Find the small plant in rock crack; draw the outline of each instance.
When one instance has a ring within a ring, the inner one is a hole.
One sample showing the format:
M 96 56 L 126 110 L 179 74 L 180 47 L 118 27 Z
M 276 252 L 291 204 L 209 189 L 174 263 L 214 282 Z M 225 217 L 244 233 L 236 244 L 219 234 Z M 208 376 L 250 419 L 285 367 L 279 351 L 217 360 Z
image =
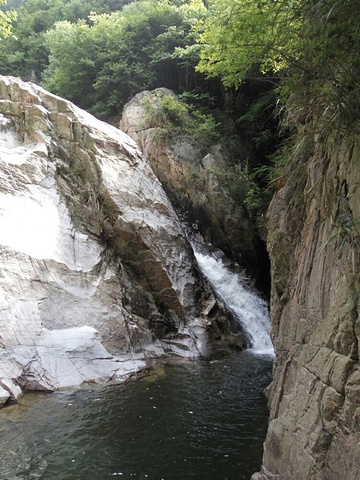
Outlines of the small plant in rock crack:
M 340 215 L 337 222 L 334 226 L 331 234 L 327 241 L 321 246 L 319 250 L 323 250 L 330 242 L 335 242 L 339 245 L 337 251 L 338 258 L 340 257 L 345 246 L 345 245 L 349 245 L 354 249 L 360 247 L 360 219 L 354 221 L 352 213 L 349 211 Z

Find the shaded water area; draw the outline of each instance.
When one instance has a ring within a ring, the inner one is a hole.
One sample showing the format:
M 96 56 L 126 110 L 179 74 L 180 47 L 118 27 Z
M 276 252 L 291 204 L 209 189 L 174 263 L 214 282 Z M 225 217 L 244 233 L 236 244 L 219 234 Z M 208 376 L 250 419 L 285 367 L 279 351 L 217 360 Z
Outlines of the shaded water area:
M 227 357 L 214 361 L 188 363 L 181 365 L 164 365 L 156 369 L 150 376 L 118 386 L 89 388 L 70 392 L 58 392 L 51 394 L 29 394 L 22 398 L 19 405 L 6 408 L 0 412 L 0 476 L 1 480 L 20 479 L 66 480 L 100 480 L 109 478 L 163 480 L 233 480 L 248 479 L 260 466 L 267 425 L 266 401 L 262 392 L 271 380 L 272 358 L 244 352 L 234 353 Z

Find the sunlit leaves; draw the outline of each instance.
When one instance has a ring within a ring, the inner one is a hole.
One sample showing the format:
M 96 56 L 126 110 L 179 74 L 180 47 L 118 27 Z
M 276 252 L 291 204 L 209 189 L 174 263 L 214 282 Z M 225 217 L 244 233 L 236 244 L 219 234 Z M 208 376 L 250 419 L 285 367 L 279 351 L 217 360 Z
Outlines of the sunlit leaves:
M 277 71 L 287 68 L 290 63 L 296 60 L 298 52 L 298 32 L 301 25 L 301 17 L 299 13 L 300 1 L 296 0 L 270 1 L 266 0 L 209 0 L 208 16 L 203 20 L 198 22 L 195 27 L 198 33 L 198 40 L 202 47 L 199 70 L 213 76 L 221 75 L 225 85 L 232 85 L 239 86 L 246 74 L 251 70 L 254 65 L 259 65 L 262 72 Z
M 69 97 L 73 100 L 79 102 L 85 107 L 89 105 L 91 98 L 87 96 L 92 92 L 92 86 L 96 76 L 97 68 L 96 62 L 98 43 L 93 37 L 92 32 L 87 23 L 83 19 L 76 24 L 66 21 L 57 23 L 54 29 L 50 30 L 46 33 L 46 45 L 50 51 L 50 66 L 45 76 L 44 81 L 46 87 L 51 90 L 62 96 Z
M 12 32 L 12 23 L 16 18 L 16 13 L 13 11 L 9 11 L 3 12 L 5 11 L 0 10 L 0 38 L 5 38 L 10 36 Z M 6 4 L 6 0 L 0 0 L 0 6 Z

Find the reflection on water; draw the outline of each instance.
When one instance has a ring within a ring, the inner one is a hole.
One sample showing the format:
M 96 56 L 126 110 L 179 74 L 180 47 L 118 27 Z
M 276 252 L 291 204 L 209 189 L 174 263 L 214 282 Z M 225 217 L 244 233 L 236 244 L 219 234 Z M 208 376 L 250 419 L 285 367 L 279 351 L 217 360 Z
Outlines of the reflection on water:
M 167 365 L 160 368 L 151 376 L 125 385 L 56 393 L 49 395 L 34 394 L 23 397 L 20 405 L 3 409 L 0 413 L 0 476 L 1 480 L 24 479 L 63 480 L 100 480 L 109 478 L 163 480 L 232 480 L 249 479 L 252 473 L 259 469 L 267 424 L 266 402 L 261 392 L 271 379 L 271 358 L 258 357 L 248 353 L 235 353 L 229 357 L 218 361 L 193 363 L 181 366 Z

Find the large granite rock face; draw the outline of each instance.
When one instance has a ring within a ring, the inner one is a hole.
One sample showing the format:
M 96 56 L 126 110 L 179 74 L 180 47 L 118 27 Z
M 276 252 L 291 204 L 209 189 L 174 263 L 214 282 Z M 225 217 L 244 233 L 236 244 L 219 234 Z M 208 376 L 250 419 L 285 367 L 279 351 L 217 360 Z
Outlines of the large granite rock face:
M 288 177 L 285 185 L 276 193 L 269 210 L 269 249 L 272 265 L 272 336 L 276 352 L 274 376 L 269 399 L 271 419 L 265 445 L 262 472 L 253 476 L 253 480 L 354 480 L 360 478 L 360 375 L 359 352 L 360 328 L 360 140 L 339 134 L 337 138 L 325 141 L 320 138 L 310 139 L 300 148 L 295 169 Z
M 0 397 L 0 404 L 20 394 L 15 388 L 49 390 L 90 381 L 122 380 L 146 365 L 144 360 L 170 352 L 188 358 L 209 354 L 230 344 L 241 346 L 244 342 L 233 320 L 225 312 L 199 274 L 192 251 L 176 215 L 159 181 L 133 141 L 121 131 L 100 121 L 66 101 L 48 93 L 39 87 L 10 77 L 0 77 Z
M 164 127 L 163 105 L 164 99 L 171 98 L 174 106 L 178 100 L 172 91 L 164 88 L 159 88 L 152 91 L 145 91 L 136 95 L 124 108 L 120 125 L 121 129 L 133 138 L 149 161 L 155 173 L 160 180 L 169 197 L 179 212 L 186 215 L 187 221 L 196 223 L 204 238 L 227 253 L 230 257 L 238 261 L 256 277 L 264 268 L 258 256 L 259 240 L 256 235 L 254 220 L 250 218 L 242 197 L 246 188 L 239 165 L 232 165 L 228 155 L 220 145 L 214 145 L 204 152 L 193 134 L 181 132 L 177 123 L 181 123 L 181 118 L 175 120 L 170 128 L 180 130 L 174 135 Z M 236 200 L 234 193 L 235 189 L 241 198 Z M 244 153 L 243 157 L 246 158 L 245 150 L 243 146 Z

